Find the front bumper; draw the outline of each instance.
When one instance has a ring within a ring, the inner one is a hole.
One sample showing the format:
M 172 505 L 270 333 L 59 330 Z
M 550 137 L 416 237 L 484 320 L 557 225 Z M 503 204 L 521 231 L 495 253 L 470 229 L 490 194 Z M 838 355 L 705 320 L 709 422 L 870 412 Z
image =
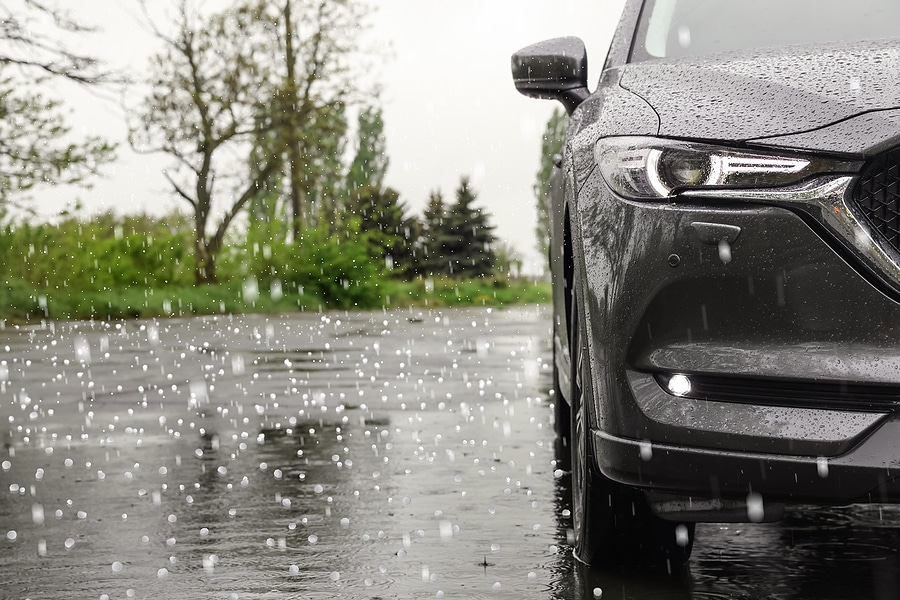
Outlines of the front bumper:
M 604 475 L 618 482 L 650 490 L 700 498 L 744 499 L 751 493 L 759 494 L 768 502 L 796 504 L 800 503 L 843 504 L 858 502 L 900 502 L 900 419 L 893 418 L 883 422 L 864 442 L 846 454 L 836 457 L 795 456 L 734 451 L 673 445 L 621 438 L 599 431 L 592 432 L 597 466 Z
M 591 427 L 598 469 L 611 479 L 651 491 L 709 498 L 745 499 L 751 492 L 776 502 L 848 503 L 858 501 L 900 501 L 900 424 L 894 414 L 900 406 L 900 302 L 895 274 L 884 267 L 890 258 L 862 232 L 853 233 L 853 215 L 839 200 L 850 180 L 846 178 L 819 203 L 810 194 L 793 203 L 765 197 L 746 199 L 717 197 L 687 198 L 672 204 L 630 202 L 614 195 L 594 174 L 579 194 L 578 215 L 594 404 Z M 896 396 L 873 405 L 850 395 L 834 405 L 802 393 L 761 403 L 752 394 L 688 399 L 671 397 L 653 377 L 665 373 L 761 381 L 789 381 L 796 385 L 846 382 L 852 388 L 898 389 Z M 809 206 L 828 207 L 816 216 Z

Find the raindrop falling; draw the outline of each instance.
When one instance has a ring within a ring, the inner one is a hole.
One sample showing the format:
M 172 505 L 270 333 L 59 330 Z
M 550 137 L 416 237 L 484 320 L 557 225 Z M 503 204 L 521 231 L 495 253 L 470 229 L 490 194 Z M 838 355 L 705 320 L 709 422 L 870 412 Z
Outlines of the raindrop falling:
M 732 253 L 731 246 L 728 241 L 724 240 L 720 240 L 718 246 L 719 257 L 723 264 L 728 264 L 732 259 Z
M 687 546 L 690 540 L 688 528 L 683 524 L 679 524 L 676 528 L 675 533 L 676 539 L 676 543 L 678 546 L 683 548 Z
M 43 525 L 45 521 L 44 509 L 42 505 L 38 503 L 32 504 L 32 517 L 34 524 L 39 525 Z
M 746 503 L 747 505 L 747 513 L 750 521 L 756 523 L 762 522 L 764 518 L 764 505 L 762 496 L 758 493 L 752 492 L 747 497 Z
M 259 288 L 257 279 L 254 277 L 250 277 L 244 281 L 242 286 L 243 298 L 245 302 L 254 303 L 259 299 Z
M 639 450 L 641 459 L 646 462 L 652 460 L 653 452 L 651 442 L 646 440 L 639 442 Z
M 91 354 L 89 342 L 86 337 L 82 335 L 78 335 L 75 339 L 75 349 L 76 359 L 82 363 L 87 364 L 91 362 Z

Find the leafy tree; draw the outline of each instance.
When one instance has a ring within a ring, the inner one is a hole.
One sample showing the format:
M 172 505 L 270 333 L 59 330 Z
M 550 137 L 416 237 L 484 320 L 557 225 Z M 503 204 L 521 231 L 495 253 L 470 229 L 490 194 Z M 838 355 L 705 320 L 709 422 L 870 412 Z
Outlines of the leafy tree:
M 358 143 L 356 153 L 350 166 L 347 178 L 347 184 L 348 190 L 351 194 L 356 190 L 366 186 L 375 189 L 381 189 L 389 161 L 387 154 L 382 113 L 380 108 L 368 107 L 358 115 Z
M 267 51 L 255 59 L 264 61 L 276 85 L 270 103 L 273 127 L 277 128 L 286 175 L 293 237 L 297 240 L 313 216 L 311 209 L 317 200 L 326 219 L 331 220 L 337 210 L 327 204 L 335 199 L 334 191 L 343 169 L 338 159 L 343 153 L 341 142 L 347 128 L 343 107 L 353 99 L 353 91 L 360 86 L 356 75 L 347 65 L 357 48 L 359 33 L 368 9 L 365 4 L 352 0 L 242 0 L 241 6 L 252 19 L 246 21 L 244 34 L 266 39 Z
M 282 166 L 278 155 L 259 156 L 260 163 L 250 170 L 232 157 L 251 140 L 260 138 L 260 132 L 273 126 L 265 109 L 267 73 L 255 57 L 261 50 L 250 36 L 245 35 L 246 22 L 253 16 L 243 10 L 204 17 L 191 8 L 189 0 L 181 0 L 175 34 L 169 35 L 154 25 L 155 35 L 165 43 L 165 48 L 153 58 L 150 77 L 151 91 L 139 115 L 140 125 L 132 128 L 130 138 L 133 146 L 140 151 L 165 153 L 173 158 L 173 167 L 164 173 L 175 191 L 192 209 L 194 231 L 195 283 L 202 284 L 216 281 L 215 259 L 222 248 L 229 226 L 242 209 L 263 190 L 271 175 Z M 214 201 L 219 198 L 225 206 L 220 208 Z
M 344 105 L 339 104 L 332 107 L 326 107 L 313 119 L 304 152 L 305 167 L 304 180 L 304 190 L 309 206 L 305 226 L 315 226 L 321 223 L 335 232 L 340 228 L 343 209 L 345 167 L 343 159 L 345 153 L 347 128 Z M 295 226 L 292 232 L 296 240 L 297 230 Z
M 542 137 L 540 165 L 533 188 L 537 203 L 537 224 L 536 228 L 537 248 L 545 260 L 549 260 L 550 225 L 549 214 L 549 181 L 554 166 L 553 157 L 562 151 L 569 116 L 563 110 L 555 108 L 547 123 Z
M 197 0 L 180 0 L 174 35 L 154 26 L 155 33 L 167 46 L 155 59 L 149 83 L 153 87 L 144 109 L 138 112 L 140 123 L 132 129 L 132 144 L 143 150 L 169 153 L 175 164 L 166 174 L 175 192 L 191 206 L 195 225 L 196 282 L 204 283 L 216 280 L 215 261 L 232 221 L 258 194 L 272 189 L 272 177 L 284 173 L 293 240 L 298 240 L 310 217 L 310 207 L 316 199 L 321 206 L 331 202 L 342 180 L 341 141 L 346 128 L 343 110 L 354 83 L 346 64 L 348 55 L 355 47 L 362 4 L 347 0 L 238 0 L 229 11 L 204 16 Z M 250 169 L 236 157 L 247 154 L 252 146 L 256 164 Z
M 34 85 L 51 78 L 64 79 L 86 85 L 98 84 L 110 79 L 96 60 L 71 50 L 60 38 L 68 36 L 70 40 L 91 30 L 78 23 L 67 12 L 36 0 L 13 0 L 0 4 L 0 202 L 14 201 L 39 184 L 62 183 L 87 184 L 89 177 L 98 173 L 101 165 L 114 157 L 114 147 L 97 137 L 88 137 L 78 142 L 67 141 L 71 130 L 67 125 L 59 103 L 34 91 Z

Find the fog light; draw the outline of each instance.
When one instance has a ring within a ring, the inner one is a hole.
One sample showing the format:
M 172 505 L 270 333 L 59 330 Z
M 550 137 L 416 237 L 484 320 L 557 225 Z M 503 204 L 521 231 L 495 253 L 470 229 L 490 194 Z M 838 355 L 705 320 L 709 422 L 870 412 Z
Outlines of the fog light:
M 672 376 L 669 380 L 667 386 L 670 393 L 677 396 L 685 396 L 691 392 L 691 383 L 687 376 L 678 374 Z

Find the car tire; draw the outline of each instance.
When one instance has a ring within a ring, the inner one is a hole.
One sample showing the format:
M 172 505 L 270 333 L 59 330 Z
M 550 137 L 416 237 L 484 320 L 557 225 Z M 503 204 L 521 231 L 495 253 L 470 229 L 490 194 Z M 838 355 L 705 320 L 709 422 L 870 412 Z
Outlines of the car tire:
M 558 441 L 566 451 L 568 453 L 571 443 L 571 413 L 570 406 L 563 394 L 561 387 L 555 353 L 553 359 L 553 367 L 554 421 L 555 430 Z M 551 339 L 555 341 L 556 337 L 556 327 L 554 324 L 554 334 Z
M 590 434 L 590 412 L 593 405 L 591 377 L 585 343 L 583 318 L 573 309 L 571 341 L 572 345 L 571 442 L 571 459 L 572 513 L 574 536 L 574 555 L 580 561 L 591 566 L 619 564 L 666 567 L 670 572 L 686 563 L 690 556 L 694 538 L 694 523 L 681 524 L 659 518 L 652 511 L 642 491 L 608 479 L 597 469 Z

